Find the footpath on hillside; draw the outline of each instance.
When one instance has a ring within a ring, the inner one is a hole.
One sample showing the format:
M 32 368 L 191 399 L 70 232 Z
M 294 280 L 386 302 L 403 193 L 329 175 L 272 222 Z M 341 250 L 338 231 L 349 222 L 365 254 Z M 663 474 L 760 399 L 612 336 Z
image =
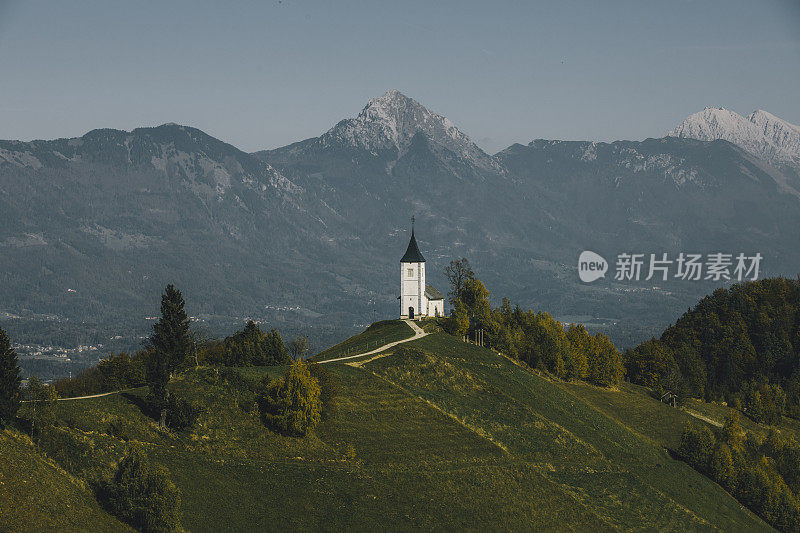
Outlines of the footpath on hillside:
M 55 401 L 68 401 L 86 399 L 97 398 L 120 393 L 132 391 L 137 389 L 138 387 L 108 392 L 89 395 L 84 396 L 70 397 L 60 398 L 56 398 Z M 22 400 L 21 403 L 33 403 L 47 401 L 45 400 Z
M 403 320 L 414 332 L 413 336 L 408 338 L 393 342 L 388 343 L 369 351 L 357 354 L 317 362 L 317 364 L 323 364 L 366 356 L 378 353 L 402 343 L 409 342 L 418 339 L 427 335 L 427 333 L 415 323 L 411 320 Z M 56 401 L 70 401 L 96 398 L 135 390 L 135 388 L 127 389 L 102 393 L 83 396 L 63 398 L 57 398 Z M 36 400 L 23 400 L 22 403 L 29 403 Z
M 400 344 L 419 339 L 427 335 L 428 334 L 412 320 L 403 320 L 414 332 L 414 336 L 404 339 L 388 343 L 372 350 L 353 355 L 346 356 L 317 362 L 317 364 L 323 364 L 357 358 L 376 354 Z

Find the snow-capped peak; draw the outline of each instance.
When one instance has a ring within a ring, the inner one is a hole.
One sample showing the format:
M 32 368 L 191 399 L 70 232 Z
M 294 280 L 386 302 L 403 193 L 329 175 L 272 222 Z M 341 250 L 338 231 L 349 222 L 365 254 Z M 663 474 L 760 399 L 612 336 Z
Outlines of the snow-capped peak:
M 727 109 L 707 107 L 703 111 L 690 115 L 680 125 L 670 132 L 668 136 L 691 138 L 707 141 L 723 139 L 737 145 L 746 151 L 776 166 L 788 165 L 796 168 L 800 167 L 800 128 L 762 110 L 757 110 L 745 117 Z
M 408 148 L 414 135 L 421 132 L 435 145 L 439 145 L 483 167 L 495 167 L 496 163 L 478 147 L 448 119 L 431 111 L 413 99 L 406 96 L 397 90 L 389 90 L 381 96 L 370 100 L 355 118 L 343 120 L 323 135 L 322 139 L 326 142 L 333 140 L 374 152 L 396 149 L 400 155 Z

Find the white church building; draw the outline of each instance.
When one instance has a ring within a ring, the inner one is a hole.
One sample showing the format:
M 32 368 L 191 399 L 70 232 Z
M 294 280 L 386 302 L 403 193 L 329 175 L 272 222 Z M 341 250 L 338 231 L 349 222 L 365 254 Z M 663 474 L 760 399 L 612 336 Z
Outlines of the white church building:
M 400 319 L 414 319 L 424 317 L 444 317 L 444 298 L 432 285 L 426 285 L 425 270 L 425 260 L 420 251 L 415 238 L 413 220 L 411 238 L 406 251 L 401 260 L 401 292 L 399 298 L 401 302 Z

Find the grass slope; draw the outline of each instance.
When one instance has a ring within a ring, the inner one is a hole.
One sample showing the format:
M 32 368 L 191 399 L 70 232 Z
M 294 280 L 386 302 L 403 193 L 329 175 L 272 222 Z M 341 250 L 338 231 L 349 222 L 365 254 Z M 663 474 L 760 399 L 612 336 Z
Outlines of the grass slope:
M 42 456 L 27 437 L 13 431 L 0 431 L 0 530 L 17 532 L 36 531 L 133 531 L 103 511 L 95 501 L 89 490 L 62 469 Z
M 382 345 L 412 337 L 415 333 L 406 323 L 400 320 L 387 320 L 374 323 L 363 332 L 317 354 L 313 359 L 319 361 L 343 356 L 356 354 L 372 350 Z
M 421 360 L 401 361 L 385 358 L 369 363 L 366 367 L 431 403 L 508 449 L 511 456 L 519 459 L 573 495 L 610 525 L 623 529 L 705 529 L 713 527 L 737 531 L 770 529 L 715 484 L 683 463 L 672 459 L 657 440 L 603 413 L 563 384 L 553 383 L 487 350 L 456 342 L 444 335 L 432 335 L 409 344 L 425 351 Z M 637 417 L 663 421 L 669 435 L 679 435 L 690 417 L 675 410 L 653 412 L 652 408 L 671 409 L 641 394 L 636 394 L 639 404 L 629 403 L 627 408 Z M 617 393 L 591 388 L 599 394 L 612 395 Z
M 358 366 L 336 363 L 319 367 L 327 373 L 326 382 L 336 388 L 335 401 L 312 436 L 302 439 L 282 437 L 263 429 L 250 394 L 222 381 L 213 368 L 187 372 L 170 383 L 171 390 L 203 404 L 205 411 L 191 433 L 174 435 L 162 431 L 137 408 L 146 391 L 57 404 L 61 430 L 77 441 L 91 443 L 92 454 L 61 458 L 74 471 L 106 471 L 131 446 L 143 446 L 152 460 L 167 468 L 182 493 L 183 525 L 191 531 L 303 529 L 336 530 L 412 529 L 573 530 L 765 530 L 770 529 L 715 484 L 667 454 L 663 445 L 684 427 L 686 415 L 651 400 L 635 389 L 611 392 L 585 386 L 551 382 L 494 353 L 437 333 L 410 343 L 424 353 L 400 357 L 399 352 Z M 282 374 L 282 367 L 241 369 L 251 379 Z M 663 429 L 647 430 L 648 420 L 663 420 Z M 383 326 L 399 333 L 396 327 L 397 321 Z M 626 415 L 625 401 L 635 413 Z M 622 394 L 626 399 L 603 402 Z

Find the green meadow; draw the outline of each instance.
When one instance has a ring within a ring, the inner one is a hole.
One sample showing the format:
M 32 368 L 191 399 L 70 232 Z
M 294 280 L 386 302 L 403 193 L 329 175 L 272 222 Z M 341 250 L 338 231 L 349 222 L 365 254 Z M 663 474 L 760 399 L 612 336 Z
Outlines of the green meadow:
M 650 398 L 644 389 L 625 385 L 618 390 L 554 381 L 496 353 L 443 334 L 431 334 L 378 357 L 321 365 L 315 369 L 329 393 L 321 424 L 306 438 L 283 437 L 264 428 L 246 383 L 283 375 L 284 367 L 238 369 L 245 380 L 231 380 L 214 368 L 192 369 L 174 378 L 169 388 L 204 407 L 196 427 L 185 433 L 169 433 L 141 411 L 146 389 L 92 399 L 57 403 L 57 428 L 63 451 L 42 445 L 42 454 L 24 435 L 8 432 L 0 440 L 1 455 L 25 462 L 31 483 L 23 484 L 17 469 L 0 465 L 0 488 L 15 483 L 12 500 L 5 496 L 1 510 L 22 500 L 41 501 L 40 508 L 25 508 L 31 529 L 104 531 L 127 529 L 98 506 L 86 481 L 107 476 L 130 447 L 143 447 L 151 460 L 166 468 L 182 494 L 182 524 L 188 531 L 315 530 L 622 530 L 702 530 L 751 531 L 771 529 L 714 483 L 670 455 L 685 425 L 705 423 Z M 319 355 L 322 360 L 379 339 L 397 340 L 413 335 L 405 324 L 395 321 L 381 324 Z
M 412 337 L 415 332 L 401 320 L 387 320 L 374 323 L 363 332 L 325 350 L 315 355 L 312 360 L 321 361 L 371 351 L 383 345 Z

